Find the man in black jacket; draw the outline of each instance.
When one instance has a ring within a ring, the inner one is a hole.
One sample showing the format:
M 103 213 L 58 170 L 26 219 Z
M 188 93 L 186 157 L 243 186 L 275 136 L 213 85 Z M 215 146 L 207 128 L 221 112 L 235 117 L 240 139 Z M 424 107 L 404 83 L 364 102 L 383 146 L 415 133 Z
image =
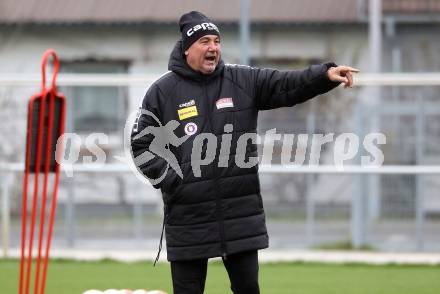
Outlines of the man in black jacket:
M 171 264 L 174 294 L 198 294 L 204 291 L 208 258 L 221 257 L 229 275 L 232 291 L 236 294 L 250 294 L 259 293 L 258 274 L 258 249 L 268 248 L 268 238 L 258 176 L 256 137 L 258 111 L 296 105 L 334 88 L 342 82 L 347 88 L 353 84 L 352 74 L 356 69 L 331 63 L 311 66 L 303 71 L 282 71 L 235 65 L 225 65 L 221 58 L 219 29 L 209 18 L 198 12 L 193 11 L 182 16 L 179 23 L 182 36 L 171 53 L 168 72 L 150 86 L 132 132 L 131 149 L 137 167 L 154 185 L 162 190 L 165 212 L 164 221 L 167 249 L 167 257 Z M 166 135 L 157 140 L 160 128 Z M 152 129 L 157 128 L 154 136 Z

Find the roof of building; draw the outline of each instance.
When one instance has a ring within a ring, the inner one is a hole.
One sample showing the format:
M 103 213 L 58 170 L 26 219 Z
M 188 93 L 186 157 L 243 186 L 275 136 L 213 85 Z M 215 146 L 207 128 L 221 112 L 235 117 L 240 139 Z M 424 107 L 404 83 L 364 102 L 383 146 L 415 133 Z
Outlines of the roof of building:
M 0 5 L 0 23 L 7 24 L 68 24 L 87 23 L 108 24 L 116 23 L 127 24 L 148 22 L 159 23 L 175 23 L 183 13 L 193 10 L 198 10 L 211 17 L 214 21 L 226 23 L 234 23 L 238 21 L 240 16 L 240 0 L 188 0 L 184 1 L 166 0 L 32 0 L 1 0 Z M 359 21 L 367 8 L 367 0 L 278 0 L 274 1 L 260 0 L 251 0 L 251 21 L 255 23 L 347 23 Z M 405 14 L 412 13 L 425 13 L 440 12 L 440 0 L 383 0 L 383 6 L 384 12 L 401 13 Z
M 410 14 L 427 13 L 440 13 L 440 0 L 383 0 L 383 10 L 388 13 Z

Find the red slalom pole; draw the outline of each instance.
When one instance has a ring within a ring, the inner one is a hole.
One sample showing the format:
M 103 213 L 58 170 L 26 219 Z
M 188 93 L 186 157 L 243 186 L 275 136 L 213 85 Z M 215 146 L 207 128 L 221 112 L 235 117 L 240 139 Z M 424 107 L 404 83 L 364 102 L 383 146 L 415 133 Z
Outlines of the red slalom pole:
M 46 282 L 48 262 L 49 258 L 50 247 L 52 238 L 53 226 L 55 217 L 57 196 L 59 179 L 60 171 L 60 165 L 57 163 L 61 162 L 62 154 L 62 149 L 57 150 L 55 155 L 56 159 L 55 171 L 55 178 L 54 182 L 52 199 L 51 204 L 51 209 L 49 221 L 48 236 L 46 244 L 45 256 L 44 263 L 43 271 L 42 284 L 40 294 L 44 294 Z M 65 101 L 65 97 L 59 94 L 61 100 L 59 134 L 58 144 L 62 147 L 62 134 L 64 134 L 65 120 L 65 107 L 66 103 Z M 51 96 L 52 100 L 57 97 L 56 86 L 56 76 L 55 74 L 52 83 L 52 94 Z M 57 61 L 57 73 L 59 68 L 58 58 Z
M 46 81 L 46 77 L 45 72 L 47 61 L 49 55 L 53 55 L 54 61 L 54 72 L 51 90 L 50 89 L 49 96 L 48 121 L 47 135 L 45 155 L 43 191 L 41 209 L 40 218 L 39 239 L 37 260 L 36 267 L 36 274 L 35 281 L 34 294 L 38 294 L 39 278 L 40 270 L 41 252 L 43 241 L 44 226 L 46 211 L 45 211 L 47 199 L 47 189 L 49 170 L 49 166 L 51 157 L 50 156 L 52 141 L 52 133 L 54 114 L 54 103 L 56 88 L 56 76 L 59 70 L 59 64 L 58 59 L 54 51 L 47 51 L 44 55 L 42 65 L 42 71 L 43 75 L 42 84 L 42 94 L 47 92 L 45 87 Z M 51 210 L 51 214 L 53 213 Z
M 28 252 L 28 256 L 26 276 L 26 294 L 29 294 L 30 281 L 32 262 L 32 255 L 35 225 L 37 209 L 38 194 L 39 182 L 39 176 L 41 160 L 41 155 L 43 131 L 44 122 L 45 102 L 45 92 L 42 92 L 43 94 L 40 100 L 40 112 L 38 124 L 38 140 L 36 152 L 36 167 L 34 179 L 34 188 L 32 204 L 31 222 Z
M 34 286 L 34 294 L 44 293 L 46 274 L 56 206 L 56 198 L 58 186 L 60 169 L 59 164 L 62 151 L 58 149 L 58 154 L 55 154 L 56 139 L 60 138 L 64 132 L 65 108 L 65 97 L 56 91 L 56 79 L 59 69 L 59 61 L 54 49 L 49 49 L 43 54 L 42 71 L 42 83 L 41 92 L 33 96 L 29 101 L 26 157 L 23 190 L 22 225 L 22 233 L 19 286 L 19 294 L 29 294 L 32 268 L 32 256 L 35 226 L 38 208 L 39 180 L 39 174 L 43 170 L 43 188 L 40 206 L 40 216 L 38 240 L 38 250 Z M 41 254 L 45 235 L 44 234 L 49 175 L 52 171 L 55 175 L 48 232 L 41 285 L 41 291 L 39 291 L 40 280 Z M 27 226 L 27 198 L 29 177 L 30 173 L 34 173 L 34 188 L 32 200 L 32 206 L 28 250 L 26 256 Z M 46 88 L 46 67 L 49 57 L 53 57 L 54 71 L 51 87 L 48 91 Z M 54 131 L 56 138 L 53 139 Z M 38 121 L 34 120 L 38 117 Z
M 29 169 L 31 140 L 31 132 L 30 132 L 32 124 L 33 103 L 29 103 L 28 108 L 28 113 L 27 136 L 26 154 L 25 165 L 24 177 L 23 190 L 23 195 L 22 200 L 23 198 L 22 211 L 22 223 L 21 246 L 20 271 L 19 284 L 19 294 L 23 294 L 24 289 L 23 288 L 24 278 L 25 280 L 24 273 L 24 268 L 25 250 L 26 240 L 27 218 L 27 193 L 28 189 Z M 32 102 L 35 98 L 34 96 L 31 99 Z

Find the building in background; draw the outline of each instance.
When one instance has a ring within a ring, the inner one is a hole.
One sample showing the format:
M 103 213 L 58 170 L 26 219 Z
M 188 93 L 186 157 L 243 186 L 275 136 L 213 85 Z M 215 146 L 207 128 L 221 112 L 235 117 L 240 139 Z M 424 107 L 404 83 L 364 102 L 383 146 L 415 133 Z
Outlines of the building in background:
M 65 73 L 115 73 L 160 75 L 166 71 L 170 52 L 180 35 L 177 23 L 180 15 L 191 10 L 199 10 L 212 18 L 221 28 L 223 59 L 228 63 L 240 63 L 239 29 L 240 1 L 233 0 L 215 1 L 128 0 L 124 1 L 84 0 L 34 0 L 30 1 L 2 0 L 0 4 L 0 74 L 17 73 L 35 73 L 39 71 L 41 54 L 47 48 L 54 48 L 59 54 L 61 61 L 61 71 Z M 281 0 L 275 1 L 251 0 L 251 41 L 249 45 L 251 65 L 284 69 L 299 69 L 311 64 L 332 60 L 339 64 L 347 64 L 368 72 L 369 63 L 368 46 L 368 6 L 366 0 Z M 382 72 L 440 72 L 440 1 L 420 0 L 383 0 L 383 57 Z M 68 129 L 83 135 L 93 132 L 102 132 L 110 136 L 110 143 L 104 146 L 109 162 L 122 152 L 122 127 L 129 112 L 138 107 L 149 84 L 144 87 L 66 87 L 64 91 L 69 101 Z M 400 87 L 384 87 L 381 107 L 395 109 L 395 105 L 409 105 L 403 110 L 381 115 L 381 129 L 389 139 L 384 150 L 386 164 L 417 164 L 440 163 L 440 112 L 431 115 L 424 131 L 429 139 L 424 146 L 422 157 L 416 156 L 416 144 L 414 136 L 415 118 L 414 98 L 420 97 L 435 104 L 439 103 L 438 88 Z M 297 107 L 260 113 L 260 132 L 276 127 L 278 132 L 301 133 L 340 133 L 353 130 L 355 123 L 354 104 L 363 91 L 356 89 L 345 92 L 338 90 Z M 280 211 L 285 207 L 304 209 L 305 194 L 313 192 L 317 199 L 324 206 L 346 215 L 351 195 L 351 176 L 334 178 L 323 175 L 312 178 L 313 189 L 305 176 L 262 177 L 266 205 L 272 206 Z M 30 88 L 0 87 L 0 161 L 22 162 L 24 156 L 26 100 L 35 90 Z M 139 191 L 135 177 L 117 175 L 109 176 L 109 181 L 97 181 L 102 175 L 76 178 L 77 201 L 86 203 L 101 202 L 129 203 Z M 414 214 L 415 176 L 383 176 L 380 184 L 382 213 L 403 215 Z M 436 181 L 426 191 L 433 212 L 440 211 L 440 204 L 428 196 L 439 192 Z M 322 163 L 332 164 L 325 147 Z M 158 201 L 155 193 L 149 200 Z M 66 194 L 61 191 L 61 201 Z

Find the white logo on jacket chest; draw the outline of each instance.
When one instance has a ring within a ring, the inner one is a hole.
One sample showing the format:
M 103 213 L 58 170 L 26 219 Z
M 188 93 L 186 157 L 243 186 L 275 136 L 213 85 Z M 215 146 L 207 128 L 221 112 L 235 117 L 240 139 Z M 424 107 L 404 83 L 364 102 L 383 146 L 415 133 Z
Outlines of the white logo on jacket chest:
M 195 105 L 195 100 L 193 99 L 189 101 L 184 103 L 179 104 L 179 108 L 182 108 L 191 106 Z
M 231 97 L 227 97 L 229 98 L 220 98 L 220 99 L 216 101 L 216 107 L 217 109 L 221 109 L 225 108 L 234 107 L 233 101 Z

